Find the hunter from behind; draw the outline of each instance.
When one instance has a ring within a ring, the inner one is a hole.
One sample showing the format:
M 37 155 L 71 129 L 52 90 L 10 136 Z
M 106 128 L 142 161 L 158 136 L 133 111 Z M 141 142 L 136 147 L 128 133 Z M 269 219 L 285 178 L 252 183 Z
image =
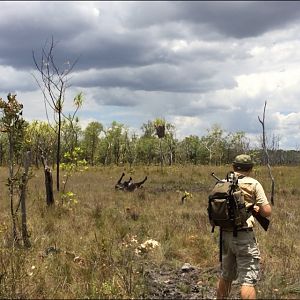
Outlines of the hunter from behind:
M 256 299 L 256 293 L 255 286 L 259 279 L 260 267 L 260 252 L 256 240 L 254 231 L 255 219 L 262 225 L 266 231 L 269 224 L 268 218 L 271 214 L 271 207 L 268 201 L 262 186 L 258 181 L 250 176 L 254 164 L 250 156 L 245 154 L 241 154 L 236 157 L 233 162 L 233 172 L 228 173 L 226 180 L 220 180 L 215 186 L 228 189 L 225 204 L 222 203 L 222 196 L 209 197 L 209 215 L 212 225 L 220 226 L 220 247 L 221 275 L 218 282 L 217 289 L 217 298 L 222 299 L 226 298 L 230 295 L 231 285 L 233 280 L 238 280 L 240 287 L 240 294 L 242 299 Z M 229 221 L 221 220 L 213 220 L 214 215 L 212 211 L 216 207 L 220 210 L 215 214 L 218 214 L 221 210 L 224 215 L 224 207 L 226 206 Z M 261 220 L 265 221 L 263 224 Z

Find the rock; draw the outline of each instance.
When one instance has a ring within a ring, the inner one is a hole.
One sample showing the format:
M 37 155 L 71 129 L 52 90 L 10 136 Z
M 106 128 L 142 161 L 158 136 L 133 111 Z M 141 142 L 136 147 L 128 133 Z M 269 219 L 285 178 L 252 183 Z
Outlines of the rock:
M 195 266 L 194 268 L 191 264 L 188 263 L 186 263 L 181 267 L 181 271 L 184 272 L 189 272 L 193 270 L 195 270 Z

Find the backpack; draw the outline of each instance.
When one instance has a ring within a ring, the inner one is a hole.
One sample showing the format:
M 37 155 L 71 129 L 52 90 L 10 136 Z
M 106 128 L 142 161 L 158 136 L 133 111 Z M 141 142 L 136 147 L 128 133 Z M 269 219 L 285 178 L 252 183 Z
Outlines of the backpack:
M 249 214 L 246 209 L 243 193 L 238 184 L 238 179 L 243 177 L 237 178 L 233 170 L 226 175 L 226 181 L 219 180 L 214 187 L 208 197 L 208 207 L 207 209 L 210 223 L 212 226 L 212 232 L 214 231 L 214 227 L 218 226 L 222 229 L 232 230 L 235 233 L 246 224 Z

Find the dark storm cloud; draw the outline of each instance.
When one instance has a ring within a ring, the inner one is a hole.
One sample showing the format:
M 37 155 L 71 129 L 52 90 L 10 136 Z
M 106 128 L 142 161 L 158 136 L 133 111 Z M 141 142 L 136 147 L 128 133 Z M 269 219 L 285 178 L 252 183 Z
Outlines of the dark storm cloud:
M 157 64 L 151 66 L 136 68 L 128 68 L 97 70 L 91 70 L 82 73 L 78 73 L 74 76 L 72 81 L 74 85 L 85 87 L 105 87 L 109 88 L 114 87 L 126 88 L 130 90 L 158 91 L 184 93 L 203 93 L 213 89 L 213 90 L 226 88 L 231 88 L 236 85 L 235 81 L 230 77 L 224 78 L 222 72 L 216 70 L 212 67 L 204 64 L 199 66 L 191 64 L 188 66 L 179 67 L 170 65 L 161 65 Z
M 71 90 L 84 92 L 88 110 L 109 112 L 109 118 L 118 117 L 126 112 L 138 116 L 141 123 L 148 117 L 174 117 L 187 135 L 189 129 L 182 122 L 189 122 L 196 132 L 217 122 L 228 131 L 241 130 L 255 134 L 261 130 L 257 115 L 262 112 L 263 100 L 268 99 L 271 93 L 275 103 L 270 106 L 268 129 L 277 126 L 288 132 L 285 126 L 297 118 L 290 115 L 282 115 L 273 111 L 292 113 L 299 110 L 297 69 L 299 39 L 297 35 L 300 17 L 300 2 L 276 1 L 135 1 L 128 2 L 118 1 L 68 1 L 0 2 L 0 88 L 3 96 L 11 89 L 22 92 L 28 102 L 39 101 L 41 94 L 31 74 L 34 69 L 32 51 L 33 49 L 39 62 L 42 47 L 52 36 L 57 43 L 54 50 L 55 60 L 59 66 L 67 60 L 71 62 L 79 58 L 70 80 Z M 275 85 L 282 78 L 285 89 L 280 92 Z M 38 105 L 34 104 L 35 115 L 40 115 Z M 287 70 L 285 78 L 279 70 Z M 282 107 L 284 101 L 289 104 Z
M 73 59 L 80 57 L 77 65 L 78 69 L 86 69 L 94 67 L 105 68 L 112 68 L 124 66 L 134 66 L 149 65 L 155 63 L 177 63 L 181 59 L 186 60 L 191 53 L 186 53 L 178 55 L 161 45 L 161 39 L 168 40 L 176 38 L 187 38 L 191 37 L 201 39 L 199 33 L 206 37 L 214 35 L 216 31 L 225 35 L 239 38 L 258 35 L 268 30 L 281 27 L 299 17 L 300 7 L 300 2 L 249 2 L 239 1 L 235 2 L 189 1 L 178 1 L 173 2 L 138 2 L 128 3 L 124 15 L 120 20 L 124 32 L 117 32 L 113 26 L 102 28 L 102 15 L 92 16 L 83 8 L 82 2 L 1 2 L 0 23 L 0 64 L 9 65 L 19 68 L 33 68 L 32 49 L 38 55 L 46 40 L 53 36 L 58 43 L 56 55 L 62 59 L 68 58 Z M 208 56 L 212 57 L 216 56 L 221 52 L 210 51 L 197 53 L 204 59 Z M 203 26 L 204 30 L 200 30 L 198 26 Z M 97 3 L 101 10 L 101 2 Z M 152 25 L 160 26 L 156 29 Z
M 99 68 L 109 68 L 150 65 L 156 63 L 171 63 L 172 59 L 168 57 L 168 53 L 165 49 L 158 47 L 156 43 L 150 40 L 142 33 L 130 33 L 122 34 L 110 32 L 98 32 L 91 32 L 89 36 L 81 37 L 71 40 L 63 45 L 65 52 L 70 53 L 71 57 L 81 56 L 76 67 L 80 69 Z
M 67 60 L 74 61 L 79 58 L 74 70 L 78 75 L 72 84 L 84 87 L 117 87 L 132 90 L 185 92 L 192 93 L 198 92 L 202 93 L 210 90 L 233 87 L 235 83 L 229 73 L 226 80 L 220 76 L 218 68 L 213 68 L 207 63 L 221 62 L 232 56 L 231 47 L 222 47 L 217 43 L 213 45 L 187 45 L 179 51 L 173 49 L 173 38 L 168 37 L 170 26 L 162 26 L 160 30 L 153 28 L 146 28 L 130 30 L 126 27 L 126 22 L 117 26 L 112 20 L 115 15 L 104 15 L 112 11 L 108 9 L 98 16 L 92 14 L 93 7 L 88 10 L 79 2 L 39 2 L 11 3 L 0 4 L 2 11 L 2 18 L 0 22 L 0 64 L 12 66 L 16 69 L 29 69 L 34 68 L 32 50 L 39 64 L 41 57 L 41 50 L 52 35 L 57 43 L 53 52 L 58 66 Z M 97 71 L 91 76 L 80 75 L 81 70 L 97 69 Z M 186 25 L 181 30 L 182 34 L 177 35 L 183 37 L 189 34 Z M 161 2 L 167 12 L 173 5 L 166 2 Z M 129 5 L 125 15 L 135 14 Z M 139 3 L 147 7 L 150 3 Z M 95 4 L 101 9 L 101 2 Z M 139 14 L 132 17 L 139 18 Z M 187 65 L 190 61 L 194 65 Z M 199 69 L 195 71 L 195 65 Z M 123 29 L 119 31 L 118 26 Z M 177 34 L 173 32 L 173 37 Z
M 5 65 L 10 65 L 16 68 L 33 68 L 32 51 L 40 53 L 47 40 L 54 36 L 56 41 L 60 41 L 62 44 L 77 35 L 91 29 L 94 21 L 87 17 L 86 12 L 81 10 L 77 4 L 72 2 L 46 2 L 22 2 L 0 2 L 0 64 Z
M 205 24 L 209 26 L 207 29 L 215 30 L 224 35 L 237 38 L 253 37 L 264 33 L 267 31 L 280 28 L 292 22 L 300 16 L 300 2 L 296 1 L 173 1 L 169 2 L 133 3 L 129 14 L 126 20 L 129 25 L 146 27 L 167 22 L 183 22 L 196 25 L 201 25 Z

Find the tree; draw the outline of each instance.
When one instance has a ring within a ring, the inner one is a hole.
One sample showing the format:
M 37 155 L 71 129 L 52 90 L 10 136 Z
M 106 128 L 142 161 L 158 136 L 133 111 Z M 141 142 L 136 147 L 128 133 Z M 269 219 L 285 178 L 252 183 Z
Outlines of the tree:
M 184 138 L 182 142 L 181 141 L 181 146 L 183 150 L 184 156 L 184 160 L 190 162 L 191 162 L 194 164 L 198 164 L 200 160 L 200 153 L 201 145 L 201 141 L 199 137 L 195 135 L 191 135 L 189 136 Z
M 125 161 L 129 163 L 130 167 L 131 168 L 136 158 L 137 154 L 137 143 L 138 139 L 136 135 L 136 134 L 129 136 L 128 130 L 126 130 L 125 133 Z
M 25 138 L 26 143 L 31 150 L 33 159 L 37 168 L 39 167 L 39 161 L 41 157 L 41 151 L 45 154 L 43 155 L 47 157 L 53 154 L 53 150 L 55 143 L 56 138 L 54 132 L 51 127 L 47 122 L 34 120 L 26 127 Z
M 17 216 L 20 205 L 21 205 L 21 211 L 22 215 L 21 220 L 21 230 L 24 247 L 31 247 L 27 230 L 26 215 L 26 190 L 28 179 L 29 165 L 30 163 L 29 158 L 29 154 L 27 151 L 24 160 L 24 172 L 20 177 L 19 166 L 17 171 L 15 171 L 16 161 L 23 155 L 25 129 L 27 125 L 22 116 L 23 110 L 23 105 L 17 101 L 16 96 L 9 93 L 7 97 L 8 101 L 6 102 L 0 98 L 0 108 L 3 112 L 3 116 L 1 119 L 1 131 L 6 133 L 8 137 L 9 157 L 9 170 L 8 185 L 10 197 L 10 208 L 12 220 L 12 230 L 13 240 L 18 246 L 19 240 L 17 229 L 18 228 L 17 223 L 18 219 Z M 19 200 L 15 206 L 16 188 L 18 188 Z
M 82 104 L 83 98 L 82 93 L 79 93 L 74 99 L 74 103 L 76 107 L 73 116 L 66 116 L 63 112 L 66 91 L 69 86 L 69 76 L 77 60 L 72 63 L 68 60 L 59 66 L 54 57 L 54 49 L 56 45 L 52 36 L 51 42 L 46 42 L 46 45 L 42 49 L 40 62 L 37 61 L 34 51 L 33 52 L 33 60 L 39 75 L 40 81 L 34 74 L 34 77 L 42 92 L 44 97 L 44 101 L 47 117 L 49 122 L 48 113 L 48 109 L 52 109 L 54 120 L 58 127 L 53 127 L 57 136 L 57 149 L 56 153 L 57 191 L 59 191 L 60 184 L 59 181 L 59 169 L 61 157 L 61 137 L 62 123 L 63 119 L 68 119 L 72 125 L 76 113 Z
M 25 141 L 27 145 L 32 151 L 32 156 L 34 159 L 36 167 L 39 167 L 39 160 L 41 160 L 44 168 L 45 184 L 46 198 L 46 202 L 47 206 L 54 205 L 53 180 L 51 168 L 49 167 L 47 158 L 51 155 L 52 156 L 54 151 L 56 136 L 55 138 L 55 133 L 47 122 L 35 120 L 27 126 L 25 136 Z
M 224 131 L 223 130 L 218 124 L 214 124 L 211 128 L 212 129 L 207 129 L 208 133 L 207 135 L 202 138 L 202 142 L 204 143 L 205 147 L 209 153 L 209 165 L 211 165 L 212 161 L 213 160 L 214 160 L 216 165 L 221 164 L 224 153 L 225 140 L 223 136 L 224 135 Z
M 79 146 L 79 141 L 81 137 L 82 133 L 82 131 L 81 127 L 79 123 L 79 119 L 77 118 L 71 121 L 70 117 L 69 119 L 64 119 L 62 123 L 61 130 L 61 151 L 62 155 L 67 152 L 71 153 L 73 152 L 75 148 Z
M 117 165 L 119 164 L 121 156 L 122 150 L 125 146 L 124 143 L 125 139 L 125 135 L 124 133 L 126 129 L 125 130 L 124 124 L 119 123 L 115 121 L 113 121 L 108 129 L 104 130 L 103 131 L 105 135 L 105 137 L 101 140 L 100 145 L 101 150 L 102 154 L 102 162 L 106 165 L 111 163 L 115 163 Z
M 138 161 L 149 165 L 154 162 L 154 161 L 157 156 L 157 148 L 159 147 L 158 143 L 158 139 L 153 136 L 142 136 L 137 142 L 136 146 L 137 158 Z
M 7 135 L 1 132 L 0 133 L 0 165 L 3 166 L 5 162 L 7 162 L 8 153 L 7 152 L 7 148 L 8 142 Z
M 143 132 L 143 134 L 139 143 L 139 157 L 143 151 L 148 158 L 148 164 L 150 158 L 151 162 L 156 156 L 154 151 L 157 146 L 157 137 L 159 141 L 159 158 L 162 169 L 164 158 L 164 152 L 168 157 L 169 165 L 172 165 L 175 156 L 176 150 L 175 148 L 177 143 L 174 137 L 175 131 L 175 126 L 169 123 L 162 119 L 158 118 L 153 121 L 149 121 L 143 124 L 141 128 Z M 163 145 L 163 139 L 166 142 Z M 142 146 L 143 142 L 145 143 L 144 147 Z
M 268 151 L 266 143 L 266 139 L 265 120 L 265 115 L 267 102 L 265 101 L 263 113 L 263 118 L 261 119 L 258 115 L 258 119 L 262 126 L 262 134 L 263 148 L 265 155 L 268 169 L 271 180 L 271 196 L 270 201 L 271 199 L 271 204 L 274 205 L 274 200 L 275 182 L 274 177 L 273 177 L 270 164 L 269 159 Z
M 152 121 L 148 120 L 148 122 L 147 123 L 143 123 L 141 127 L 142 132 L 143 130 L 143 135 L 141 136 L 145 137 L 149 137 L 154 136 L 154 135 L 156 131 L 154 124 Z
M 232 163 L 237 154 L 246 153 L 250 150 L 250 142 L 248 138 L 246 136 L 244 132 L 240 131 L 233 133 L 229 133 L 225 139 L 225 147 L 227 151 L 227 157 L 225 162 L 228 163 Z
M 166 124 L 165 120 L 158 118 L 153 122 L 156 131 L 156 135 L 158 136 L 160 143 L 159 141 L 160 147 L 160 158 L 161 170 L 162 172 L 163 165 L 163 161 L 162 144 L 162 138 L 166 137 L 165 136 L 165 130 Z
M 172 165 L 175 160 L 175 155 L 176 151 L 177 141 L 174 136 L 175 136 L 175 127 L 174 125 L 170 123 L 166 123 L 165 126 L 166 126 L 165 139 L 167 149 L 167 153 L 169 162 L 169 165 Z
M 83 133 L 83 147 L 87 161 L 93 166 L 95 162 L 95 157 L 96 151 L 100 141 L 100 135 L 103 130 L 103 126 L 101 123 L 97 122 L 90 122 L 86 128 Z

